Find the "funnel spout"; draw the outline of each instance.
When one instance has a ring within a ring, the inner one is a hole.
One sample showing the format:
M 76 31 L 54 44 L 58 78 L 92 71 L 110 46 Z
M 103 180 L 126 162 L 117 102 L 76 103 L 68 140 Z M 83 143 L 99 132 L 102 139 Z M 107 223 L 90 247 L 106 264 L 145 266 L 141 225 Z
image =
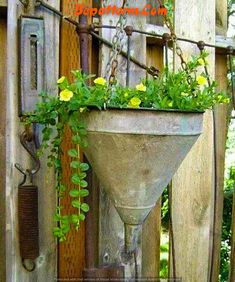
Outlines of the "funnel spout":
M 142 231 L 142 225 L 133 225 L 124 223 L 125 231 L 125 252 L 127 253 L 131 253 L 133 252 L 137 249 L 138 245 L 139 240 L 140 242 L 140 238 Z

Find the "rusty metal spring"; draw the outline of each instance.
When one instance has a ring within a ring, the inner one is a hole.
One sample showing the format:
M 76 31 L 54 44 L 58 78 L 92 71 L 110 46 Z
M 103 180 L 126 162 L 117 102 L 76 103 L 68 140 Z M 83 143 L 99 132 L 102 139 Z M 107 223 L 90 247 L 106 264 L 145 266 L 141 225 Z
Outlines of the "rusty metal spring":
M 36 186 L 32 185 L 23 185 L 19 186 L 18 197 L 18 209 L 19 231 L 20 254 L 22 259 L 26 259 L 35 260 L 39 255 L 39 239 L 38 216 L 38 190 Z

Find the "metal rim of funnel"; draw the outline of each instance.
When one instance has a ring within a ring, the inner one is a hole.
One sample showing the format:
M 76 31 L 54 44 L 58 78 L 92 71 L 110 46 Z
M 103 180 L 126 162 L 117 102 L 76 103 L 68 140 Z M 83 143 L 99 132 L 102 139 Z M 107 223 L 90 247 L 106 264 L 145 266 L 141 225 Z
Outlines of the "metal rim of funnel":
M 184 136 L 192 135 L 190 136 L 200 135 L 202 131 L 202 120 L 203 112 L 162 111 L 153 111 L 126 109 L 108 109 L 104 111 L 94 108 L 89 112 L 84 113 L 81 118 L 85 123 L 88 132 L 110 133 L 121 134 L 133 134 L 154 135 L 171 136 L 169 135 L 178 136 Z

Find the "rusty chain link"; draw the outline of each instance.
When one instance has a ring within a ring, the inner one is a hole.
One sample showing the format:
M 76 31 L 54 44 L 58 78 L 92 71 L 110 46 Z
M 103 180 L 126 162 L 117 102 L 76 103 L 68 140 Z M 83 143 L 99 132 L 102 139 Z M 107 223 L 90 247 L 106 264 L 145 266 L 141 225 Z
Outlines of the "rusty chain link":
M 106 79 L 109 81 L 109 85 L 114 83 L 117 70 L 118 66 L 118 56 L 121 52 L 123 48 L 124 44 L 125 31 L 124 28 L 126 26 L 127 20 L 126 13 L 122 14 L 120 14 L 119 18 L 116 24 L 116 32 L 112 39 L 112 44 L 113 46 L 110 52 L 108 62 L 105 69 L 105 75 Z M 128 5 L 127 0 L 123 0 L 122 8 L 123 8 Z M 104 0 L 106 1 L 103 1 L 103 5 L 105 4 L 106 6 L 108 0 Z

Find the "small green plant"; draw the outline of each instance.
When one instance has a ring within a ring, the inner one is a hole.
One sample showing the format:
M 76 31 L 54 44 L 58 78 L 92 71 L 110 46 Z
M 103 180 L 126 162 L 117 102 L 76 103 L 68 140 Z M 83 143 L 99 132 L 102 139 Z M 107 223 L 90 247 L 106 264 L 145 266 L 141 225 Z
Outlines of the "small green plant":
M 110 107 L 127 108 L 146 108 L 158 110 L 163 109 L 170 110 L 177 109 L 181 110 L 200 111 L 210 108 L 217 103 L 229 102 L 229 99 L 222 93 L 217 93 L 215 80 L 208 85 L 208 76 L 202 71 L 203 67 L 206 63 L 206 53 L 202 53 L 199 57 L 194 57 L 187 64 L 187 72 L 183 71 L 172 73 L 166 68 L 158 79 L 144 80 L 133 88 L 128 87 L 124 87 L 118 84 L 109 86 L 104 78 L 100 77 L 96 78 L 93 85 L 89 86 L 86 82 L 95 76 L 85 74 L 78 70 L 72 72 L 74 76 L 74 80 L 71 84 L 63 75 L 57 82 L 60 92 L 58 98 L 44 93 L 41 94 L 42 101 L 38 103 L 34 112 L 30 114 L 26 120 L 26 124 L 39 123 L 43 125 L 42 136 L 42 144 L 38 154 L 41 155 L 45 150 L 49 150 L 48 161 L 48 166 L 54 166 L 57 176 L 57 184 L 56 188 L 59 198 L 63 197 L 65 193 L 69 193 L 71 200 L 71 204 L 74 209 L 73 213 L 68 215 L 63 211 L 63 207 L 59 204 L 56 212 L 55 219 L 59 224 L 54 230 L 54 234 L 61 241 L 65 240 L 68 233 L 71 227 L 78 229 L 81 221 L 85 220 L 86 213 L 89 211 L 89 206 L 84 202 L 89 193 L 87 189 L 86 172 L 89 168 L 87 163 L 81 162 L 79 148 L 84 148 L 88 146 L 86 126 L 81 120 L 81 116 L 92 107 L 96 107 L 102 109 Z M 61 157 L 63 153 L 67 153 L 71 158 L 70 166 L 72 171 L 71 182 L 74 186 L 69 192 L 62 180 L 62 172 Z M 68 152 L 62 152 L 61 145 L 66 128 L 71 129 L 73 147 Z

